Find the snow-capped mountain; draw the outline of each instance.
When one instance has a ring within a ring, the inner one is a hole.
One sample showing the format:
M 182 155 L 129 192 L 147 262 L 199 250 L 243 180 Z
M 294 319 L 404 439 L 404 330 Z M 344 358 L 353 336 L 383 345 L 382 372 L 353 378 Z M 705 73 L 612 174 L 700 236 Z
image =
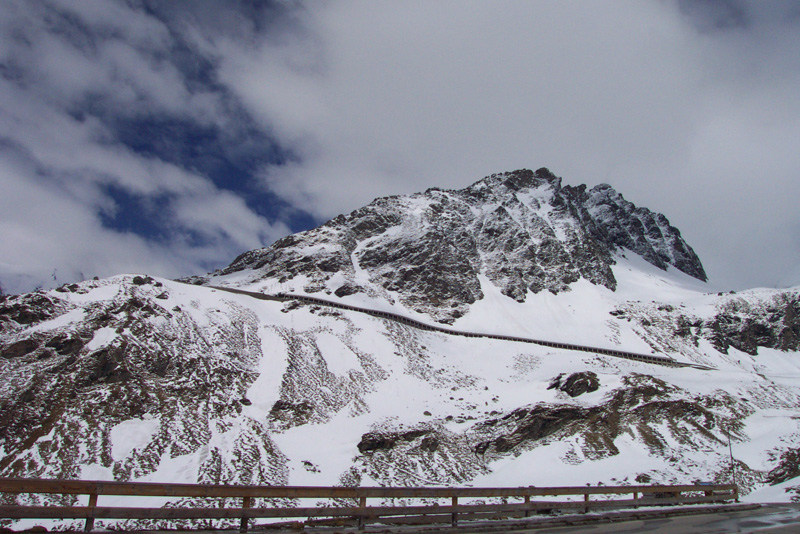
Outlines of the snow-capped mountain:
M 56 290 L 0 298 L 0 476 L 300 485 L 466 485 L 546 485 L 731 480 L 728 435 L 732 441 L 737 480 L 745 494 L 768 484 L 798 487 L 800 376 L 800 289 L 710 293 L 700 260 L 664 216 L 633 205 L 608 186 L 564 187 L 547 169 L 492 175 L 459 192 L 431 189 L 418 195 L 384 198 L 311 231 L 284 238 L 271 247 L 242 254 L 225 270 L 179 282 L 132 274 L 64 286 Z M 648 364 L 601 354 L 484 337 L 466 337 L 428 330 L 380 316 L 303 301 L 301 295 L 395 314 L 458 331 L 506 335 L 665 356 L 712 370 Z M 281 293 L 280 300 L 255 298 Z
M 341 297 L 361 293 L 371 298 L 398 303 L 441 322 L 451 323 L 468 312 L 470 305 L 484 298 L 480 277 L 484 277 L 507 296 L 519 302 L 544 290 L 555 294 L 568 290 L 571 283 L 583 278 L 614 291 L 617 283 L 612 270 L 614 252 L 627 248 L 663 270 L 669 265 L 704 282 L 707 278 L 698 258 L 664 216 L 636 207 L 605 183 L 588 191 L 584 187 L 561 186 L 561 180 L 544 167 L 535 172 L 524 170 L 490 176 L 458 192 L 433 189 L 411 196 L 381 198 L 347 216 L 340 216 L 316 229 L 287 237 L 268 248 L 247 252 L 213 277 L 213 283 L 263 287 L 276 280 L 307 293 L 323 292 Z

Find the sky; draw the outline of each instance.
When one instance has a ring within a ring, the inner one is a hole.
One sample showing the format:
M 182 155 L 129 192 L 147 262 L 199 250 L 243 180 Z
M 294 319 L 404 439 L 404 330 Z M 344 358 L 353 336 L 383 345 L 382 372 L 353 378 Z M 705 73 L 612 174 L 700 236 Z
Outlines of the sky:
M 800 2 L 776 0 L 530 0 L 321 1 L 299 2 L 144 0 L 3 0 L 0 10 L 0 285 L 7 294 L 122 273 L 143 273 L 174 278 L 223 268 L 236 256 L 365 205 L 378 196 L 414 193 L 431 187 L 463 188 L 491 173 L 546 166 L 571 185 L 609 183 L 631 202 L 665 214 L 699 255 L 715 289 L 800 286 Z

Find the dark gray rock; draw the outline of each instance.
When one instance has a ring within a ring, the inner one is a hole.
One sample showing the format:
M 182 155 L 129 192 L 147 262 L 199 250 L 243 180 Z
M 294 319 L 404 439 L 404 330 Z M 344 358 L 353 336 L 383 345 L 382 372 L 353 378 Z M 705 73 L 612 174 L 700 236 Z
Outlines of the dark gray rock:
M 497 453 L 507 453 L 524 442 L 537 441 L 553 434 L 558 431 L 562 431 L 573 425 L 581 424 L 586 418 L 588 413 L 587 409 L 575 406 L 536 406 L 532 408 L 520 408 L 503 417 L 503 423 L 513 428 L 511 431 L 495 438 L 478 444 L 475 449 L 477 454 L 485 454 L 490 448 Z
M 271 409 L 269 415 L 270 420 L 274 422 L 279 422 L 288 427 L 301 425 L 307 423 L 312 415 L 314 410 L 312 404 L 306 401 L 294 402 L 283 400 L 277 400 Z
M 47 342 L 45 346 L 54 349 L 58 354 L 65 355 L 77 355 L 84 346 L 84 341 L 79 337 L 65 333 L 60 333 Z
M 559 389 L 574 398 L 588 392 L 592 392 L 599 389 L 600 383 L 596 373 L 589 371 L 570 374 L 565 380 L 563 373 L 553 380 L 547 389 Z
M 388 450 L 393 449 L 398 442 L 413 442 L 419 438 L 426 436 L 418 445 L 425 450 L 432 452 L 438 448 L 439 442 L 435 437 L 428 435 L 432 434 L 432 430 L 426 429 L 415 429 L 403 432 L 370 432 L 363 435 L 357 446 L 360 453 L 367 454 L 380 450 Z
M 615 441 L 619 436 L 636 434 L 651 451 L 658 454 L 671 451 L 664 433 L 670 434 L 670 440 L 688 444 L 703 440 L 719 443 L 725 435 L 723 428 L 736 435 L 743 429 L 742 419 L 748 412 L 739 400 L 720 390 L 711 395 L 694 397 L 654 377 L 633 374 L 623 377 L 623 386 L 607 396 L 601 404 L 588 407 L 572 404 L 540 404 L 518 408 L 502 416 L 480 422 L 471 429 L 477 454 L 486 458 L 515 454 L 553 440 L 560 440 L 581 434 L 583 442 L 583 453 L 588 458 L 598 459 L 619 454 Z
M 40 345 L 36 339 L 32 338 L 27 338 L 14 343 L 4 348 L 0 353 L 4 359 L 16 359 L 27 355 L 37 350 Z
M 347 283 L 341 286 L 334 291 L 334 294 L 338 297 L 342 297 L 351 295 L 362 291 L 362 288 L 356 285 Z
M 707 277 L 698 257 L 682 238 L 679 230 L 672 226 L 664 215 L 634 205 L 625 199 L 608 184 L 600 184 L 579 197 L 582 201 L 578 203 L 579 209 L 584 209 L 595 224 L 594 228 L 598 233 L 598 237 L 618 247 L 627 248 L 640 255 L 648 262 L 662 269 L 670 265 L 685 273 L 705 282 Z
M 775 485 L 800 476 L 800 448 L 790 448 L 781 452 L 779 460 L 776 466 L 767 474 L 767 482 L 771 485 Z
M 27 325 L 43 321 L 53 316 L 55 312 L 55 307 L 52 301 L 48 297 L 40 293 L 36 292 L 30 294 L 7 297 L 0 305 L 0 328 L 6 321 L 13 321 L 22 325 Z
M 800 296 L 794 291 L 787 291 L 773 295 L 767 300 L 726 296 L 720 302 L 717 313 L 703 324 L 704 334 L 720 352 L 726 353 L 732 347 L 752 355 L 757 355 L 759 347 L 772 348 L 787 351 L 796 351 L 800 349 Z

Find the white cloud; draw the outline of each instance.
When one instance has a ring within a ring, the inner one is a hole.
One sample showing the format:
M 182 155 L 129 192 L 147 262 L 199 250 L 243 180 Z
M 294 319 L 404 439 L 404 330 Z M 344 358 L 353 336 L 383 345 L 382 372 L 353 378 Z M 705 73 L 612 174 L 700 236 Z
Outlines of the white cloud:
M 132 235 L 120 234 L 103 229 L 86 206 L 41 180 L 30 164 L 4 154 L 0 161 L 0 178 L 5 193 L 0 197 L 0 248 L 3 252 L 0 274 L 6 290 L 14 291 L 33 282 L 40 284 L 49 280 L 54 269 L 62 280 L 73 280 L 82 271 L 86 276 L 115 274 L 121 267 L 125 271 L 138 268 L 143 271 L 150 269 L 165 273 L 179 272 L 179 255 L 164 255 L 159 258 L 142 239 Z
M 799 125 L 797 27 L 773 15 L 752 14 L 748 27 L 702 33 L 669 2 L 466 2 L 346 2 L 308 5 L 299 39 L 264 40 L 257 45 L 229 40 L 219 46 L 222 80 L 240 96 L 252 113 L 301 156 L 298 164 L 264 169 L 265 186 L 324 217 L 351 210 L 380 195 L 414 192 L 432 186 L 463 187 L 489 173 L 523 167 L 547 166 L 573 184 L 609 182 L 637 203 L 666 213 L 696 247 L 718 283 L 737 285 L 770 283 L 796 261 L 799 244 L 788 242 L 781 229 L 798 221 L 795 207 L 800 159 L 793 145 Z M 772 246 L 768 269 L 750 251 Z
M 170 206 L 170 237 L 165 242 L 154 242 L 132 233 L 115 231 L 103 226 L 96 216 L 99 209 L 113 210 L 113 206 L 102 206 L 107 200 L 94 189 L 88 188 L 75 195 L 39 173 L 32 162 L 0 152 L 0 180 L 5 194 L 0 195 L 0 278 L 6 291 L 30 290 L 34 285 L 52 285 L 52 274 L 55 270 L 59 282 L 73 281 L 83 276 L 109 276 L 123 272 L 141 272 L 171 277 L 204 271 L 210 265 L 224 265 L 238 252 L 258 247 L 288 233 L 288 228 L 281 223 L 271 224 L 249 210 L 241 199 L 208 184 L 187 194 L 178 196 Z M 189 232 L 202 235 L 204 244 L 193 243 L 187 237 Z
M 47 3 L 9 2 L 0 19 L 0 59 L 6 75 L 0 77 L 0 219 L 0 277 L 5 291 L 25 291 L 38 284 L 52 285 L 54 271 L 59 282 L 73 281 L 82 275 L 108 275 L 135 270 L 168 277 L 196 273 L 224 265 L 242 251 L 260 247 L 289 232 L 285 223 L 267 221 L 233 193 L 219 189 L 208 177 L 150 155 L 135 152 L 118 141 L 112 120 L 129 117 L 183 117 L 197 125 L 230 125 L 235 118 L 226 115 L 218 94 L 205 90 L 190 92 L 184 78 L 170 59 L 172 38 L 163 23 L 121 3 L 63 3 L 56 11 Z M 107 192 L 110 187 L 146 204 L 162 199 L 163 206 L 158 223 L 164 224 L 157 237 L 109 228 L 103 221 L 132 206 L 122 206 Z
M 675 25 L 675 14 L 648 4 L 584 4 L 583 10 L 560 3 L 469 4 L 469 10 L 443 3 L 332 3 L 311 13 L 308 23 L 323 44 L 312 59 L 308 44 L 267 42 L 260 50 L 235 49 L 224 54 L 223 79 L 240 94 L 249 107 L 301 154 L 301 163 L 297 168 L 269 170 L 270 184 L 285 181 L 316 203 L 312 207 L 328 216 L 363 202 L 390 186 L 397 192 L 411 192 L 431 185 L 461 185 L 497 170 L 548 163 L 562 172 L 607 170 L 641 154 L 666 152 L 683 138 L 685 125 L 672 118 L 675 105 L 694 90 L 700 70 L 687 72 L 680 66 L 692 50 L 668 33 Z M 651 68 L 653 56 L 662 58 L 657 68 Z M 558 167 L 559 161 L 569 162 L 569 168 Z
M 266 224 L 264 219 L 254 214 L 247 206 L 242 198 L 231 193 L 214 189 L 197 195 L 184 195 L 177 200 L 173 208 L 175 216 L 182 226 L 204 235 L 207 240 L 211 241 L 214 247 L 218 247 L 226 241 L 236 244 L 236 248 L 247 250 L 259 248 L 266 242 L 274 241 L 278 237 L 289 233 L 288 227 L 280 222 L 274 225 Z M 229 245 L 220 247 L 229 250 L 233 247 Z

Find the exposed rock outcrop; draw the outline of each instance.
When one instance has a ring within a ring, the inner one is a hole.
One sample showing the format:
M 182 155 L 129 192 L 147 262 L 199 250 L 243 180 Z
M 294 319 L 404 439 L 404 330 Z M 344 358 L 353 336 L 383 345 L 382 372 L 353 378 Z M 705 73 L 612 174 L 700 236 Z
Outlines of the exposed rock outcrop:
M 483 274 L 508 297 L 523 302 L 529 292 L 549 291 L 555 293 L 569 290 L 571 284 L 582 278 L 614 290 L 617 284 L 612 271 L 614 253 L 625 247 L 663 270 L 671 266 L 703 281 L 707 278 L 698 258 L 664 216 L 633 205 L 606 184 L 590 189 L 561 185 L 561 180 L 544 167 L 536 171 L 524 170 L 492 175 L 462 190 L 431 189 L 416 195 L 380 198 L 348 215 L 340 215 L 316 229 L 283 238 L 270 247 L 247 252 L 213 276 L 221 276 L 242 271 L 251 272 L 250 280 L 271 280 L 283 284 L 302 276 L 304 291 L 332 293 L 341 297 L 360 292 L 396 300 L 443 323 L 450 323 L 465 314 L 471 304 L 484 297 L 478 275 Z M 358 273 L 365 273 L 370 283 L 366 288 Z
M 566 393 L 571 397 L 576 397 L 588 392 L 598 391 L 600 383 L 596 373 L 589 371 L 572 373 L 568 377 L 564 378 L 564 373 L 553 379 L 548 389 L 557 389 Z
M 706 443 L 715 444 L 722 443 L 728 431 L 738 435 L 742 429 L 741 419 L 753 411 L 747 405 L 722 391 L 703 397 L 693 398 L 685 392 L 658 379 L 642 375 L 631 375 L 623 378 L 623 387 L 616 390 L 602 403 L 588 407 L 572 404 L 540 404 L 522 407 L 500 417 L 484 421 L 473 427 L 476 454 L 492 457 L 532 448 L 553 439 L 562 440 L 572 436 L 580 436 L 583 456 L 597 459 L 620 454 L 615 441 L 623 434 L 638 436 L 654 455 L 675 455 L 675 442 L 690 450 Z

